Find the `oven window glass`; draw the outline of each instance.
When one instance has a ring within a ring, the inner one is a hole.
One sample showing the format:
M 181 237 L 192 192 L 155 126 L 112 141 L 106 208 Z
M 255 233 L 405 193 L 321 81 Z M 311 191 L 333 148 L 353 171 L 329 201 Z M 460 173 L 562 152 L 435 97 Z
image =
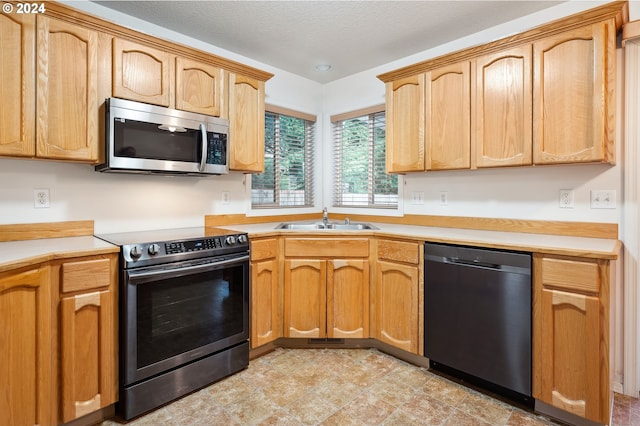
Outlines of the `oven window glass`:
M 241 265 L 232 267 L 137 285 L 137 368 L 142 368 L 155 363 L 243 332 L 245 307 L 244 282 L 245 268 Z

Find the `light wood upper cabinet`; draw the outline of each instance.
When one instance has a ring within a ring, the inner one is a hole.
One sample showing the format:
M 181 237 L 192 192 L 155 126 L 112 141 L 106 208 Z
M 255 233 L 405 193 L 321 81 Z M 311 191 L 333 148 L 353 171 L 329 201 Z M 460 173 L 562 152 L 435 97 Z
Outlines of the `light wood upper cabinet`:
M 595 24 L 549 37 L 534 43 L 534 125 L 533 129 L 534 147 L 534 163 L 539 164 L 614 161 L 613 137 L 615 102 L 614 96 L 615 82 L 615 26 L 612 20 Z
M 425 96 L 425 112 L 426 116 L 425 133 L 425 164 L 427 170 L 445 170 L 470 168 L 470 142 L 471 138 L 470 129 L 471 124 L 470 95 L 470 64 L 467 60 L 460 63 L 439 68 L 426 73 Z
M 172 85 L 170 80 L 172 61 L 172 57 L 169 53 L 127 40 L 114 38 L 112 59 L 113 67 L 113 96 L 126 99 L 163 106 L 170 107 L 171 94 L 170 90 Z
M 99 144 L 98 87 L 98 34 L 94 31 L 69 23 L 39 15 L 37 19 L 38 42 L 37 53 L 37 157 L 70 160 L 97 161 Z
M 282 337 L 282 309 L 279 266 L 279 250 L 278 239 L 274 238 L 251 240 L 251 332 L 250 336 L 251 348 L 255 348 Z
M 49 283 L 49 268 L 45 266 L 25 270 L 0 274 L 0 343 L 0 356 L 2 360 L 0 364 L 0 395 L 0 425 L 49 425 L 56 424 L 51 392 L 54 375 L 52 369 L 52 342 L 54 335 L 52 331 L 56 326 L 53 320 L 51 287 Z
M 476 167 L 521 166 L 532 164 L 532 46 L 528 44 L 523 46 L 493 54 L 481 56 L 473 62 L 472 83 L 472 108 L 475 124 L 472 134 L 472 146 L 475 151 Z
M 35 155 L 35 15 L 25 14 L 9 14 L 1 13 L 0 18 L 0 58 L 0 103 L 3 107 L 0 117 L 0 155 L 31 157 Z
M 59 268 L 61 279 L 60 324 L 61 346 L 61 385 L 62 419 L 65 423 L 115 403 L 117 399 L 117 385 L 116 310 L 117 255 L 78 259 L 63 263 Z
M 615 162 L 616 33 L 624 21 L 627 7 L 626 2 L 614 2 L 498 40 L 445 55 L 377 76 L 386 84 L 387 108 L 387 172 L 421 171 L 566 163 Z M 425 74 L 425 123 L 421 122 L 419 76 Z M 425 164 L 421 168 L 422 152 L 424 148 Z
M 264 129 L 265 101 L 264 82 L 256 79 L 236 74 L 230 72 L 229 79 L 229 118 L 230 122 L 229 131 L 230 147 L 229 145 L 230 170 L 249 172 L 262 172 L 264 168 Z
M 425 75 L 421 74 L 386 83 L 386 169 L 388 173 L 396 173 L 420 171 L 425 171 L 424 131 L 425 127 Z
M 221 68 L 184 58 L 176 57 L 176 101 L 175 108 L 181 110 L 188 111 L 213 116 L 220 116 L 223 102 L 225 98 L 224 72 Z
M 613 336 L 610 330 L 610 286 L 614 281 L 611 261 L 547 256 L 536 254 L 534 258 L 533 348 L 533 396 L 550 405 L 595 422 L 607 424 L 610 417 L 611 385 L 612 380 L 610 366 L 612 344 L 610 340 Z

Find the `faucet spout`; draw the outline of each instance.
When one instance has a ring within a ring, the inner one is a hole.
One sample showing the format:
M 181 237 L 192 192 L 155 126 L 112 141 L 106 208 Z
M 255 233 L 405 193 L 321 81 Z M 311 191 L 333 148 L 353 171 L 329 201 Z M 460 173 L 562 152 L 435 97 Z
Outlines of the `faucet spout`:
M 323 218 L 322 220 L 325 227 L 328 223 L 328 212 L 326 207 L 324 207 L 323 210 Z

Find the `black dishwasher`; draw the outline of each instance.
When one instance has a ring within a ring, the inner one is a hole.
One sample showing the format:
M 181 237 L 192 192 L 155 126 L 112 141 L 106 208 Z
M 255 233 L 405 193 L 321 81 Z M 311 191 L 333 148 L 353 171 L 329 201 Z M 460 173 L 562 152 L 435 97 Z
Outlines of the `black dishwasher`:
M 440 244 L 426 243 L 424 263 L 425 282 L 424 313 L 424 353 L 429 359 L 431 367 L 462 378 L 480 385 L 526 404 L 532 403 L 531 394 L 531 253 L 525 253 Z

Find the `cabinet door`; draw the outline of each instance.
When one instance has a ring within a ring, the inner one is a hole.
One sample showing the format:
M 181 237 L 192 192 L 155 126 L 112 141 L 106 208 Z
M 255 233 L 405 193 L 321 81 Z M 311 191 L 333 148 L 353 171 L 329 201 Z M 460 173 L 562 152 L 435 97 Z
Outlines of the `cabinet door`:
M 542 164 L 605 161 L 614 162 L 613 146 L 614 142 L 613 127 L 615 77 L 615 30 L 609 23 L 600 23 L 559 34 L 534 43 L 534 82 L 533 113 L 534 163 Z
M 52 408 L 56 404 L 52 401 L 51 390 L 53 377 L 52 370 L 52 330 L 55 325 L 52 321 L 51 293 L 48 268 L 39 268 L 18 273 L 0 274 L 0 343 L 0 378 L 0 425 L 54 425 Z
M 176 57 L 176 100 L 175 104 L 177 109 L 213 116 L 220 116 L 221 112 L 221 104 L 224 99 L 224 93 L 223 70 L 217 67 L 184 58 Z
M 285 337 L 317 338 L 326 336 L 326 261 L 301 259 L 299 260 L 285 260 L 284 298 L 284 331 Z
M 278 263 L 276 259 L 268 259 L 266 260 L 252 262 L 251 267 L 251 347 L 255 348 L 275 340 L 282 336 L 282 321 L 280 313 L 279 293 L 278 284 Z
M 0 15 L 0 58 L 0 105 L 2 105 L 2 114 L 0 114 L 0 155 L 21 156 L 31 157 L 35 155 L 35 15 L 23 14 L 4 14 Z
M 37 63 L 37 157 L 68 160 L 97 161 L 99 142 L 98 89 L 98 33 L 85 28 L 39 15 L 37 19 L 38 34 Z
M 231 170 L 250 172 L 262 172 L 264 168 L 264 117 L 265 113 L 264 96 L 264 82 L 251 78 L 231 73 L 229 77 L 229 117 L 230 123 L 229 134 L 230 140 L 229 153 Z
M 475 158 L 477 167 L 517 166 L 531 165 L 532 159 L 532 83 L 531 44 L 490 55 L 483 56 L 475 60 L 474 95 L 475 128 L 472 134 L 473 140 L 472 144 L 475 148 Z
M 419 340 L 418 331 L 419 320 L 418 316 L 419 298 L 418 292 L 419 282 L 419 267 L 383 261 L 379 261 L 377 266 L 376 289 L 376 322 L 375 337 L 379 340 L 413 353 L 418 353 L 418 344 Z
M 534 385 L 534 397 L 554 406 L 579 416 L 592 420 L 606 423 L 601 413 L 600 394 L 600 323 L 599 310 L 600 304 L 598 298 L 574 293 L 546 289 L 542 291 L 539 322 L 540 338 L 536 346 L 545 349 L 538 352 L 539 356 L 534 368 L 540 377 L 539 387 Z
M 386 83 L 386 173 L 397 173 L 419 171 L 425 171 L 424 131 L 425 127 L 425 75 L 422 74 Z
M 361 259 L 339 259 L 328 261 L 327 294 L 327 333 L 329 338 L 369 338 L 369 262 Z
M 112 291 L 99 291 L 61 298 L 61 322 L 62 412 L 62 422 L 68 422 L 116 402 L 116 365 L 113 358 L 115 326 L 114 309 L 114 296 Z
M 116 97 L 163 106 L 170 107 L 171 93 L 171 55 L 165 52 L 122 39 L 114 38 L 113 45 L 113 96 Z
M 433 70 L 426 73 L 425 100 L 426 116 L 425 135 L 426 157 L 425 162 L 427 170 L 465 169 L 470 167 L 470 62 L 462 62 Z

